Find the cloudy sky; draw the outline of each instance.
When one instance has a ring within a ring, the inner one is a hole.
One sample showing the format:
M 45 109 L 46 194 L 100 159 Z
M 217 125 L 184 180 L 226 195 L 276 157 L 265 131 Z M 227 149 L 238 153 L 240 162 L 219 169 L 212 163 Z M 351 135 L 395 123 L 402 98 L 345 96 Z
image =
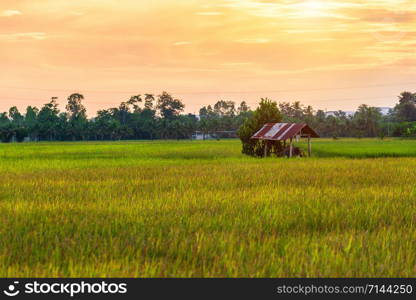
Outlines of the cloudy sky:
M 318 108 L 353 110 L 362 102 L 377 106 L 393 106 L 397 95 L 403 90 L 416 91 L 416 1 L 386 0 L 341 0 L 335 1 L 313 0 L 51 0 L 0 0 L 0 112 L 14 104 L 21 108 L 30 105 L 42 106 L 51 96 L 58 96 L 62 105 L 70 92 L 82 92 L 91 116 L 98 108 L 111 107 L 137 93 L 169 91 L 185 101 L 188 112 L 197 112 L 199 107 L 221 99 L 238 101 L 245 100 L 254 106 L 260 97 L 268 97 L 281 101 L 300 101 Z

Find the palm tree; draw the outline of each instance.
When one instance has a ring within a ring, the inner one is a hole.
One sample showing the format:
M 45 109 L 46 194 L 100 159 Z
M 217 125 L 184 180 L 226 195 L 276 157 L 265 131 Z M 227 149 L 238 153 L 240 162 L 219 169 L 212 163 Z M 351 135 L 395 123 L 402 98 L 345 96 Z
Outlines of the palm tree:
M 354 117 L 360 131 L 365 135 L 371 137 L 377 136 L 379 129 L 379 121 L 381 120 L 382 116 L 379 108 L 373 107 L 363 104 L 358 109 Z

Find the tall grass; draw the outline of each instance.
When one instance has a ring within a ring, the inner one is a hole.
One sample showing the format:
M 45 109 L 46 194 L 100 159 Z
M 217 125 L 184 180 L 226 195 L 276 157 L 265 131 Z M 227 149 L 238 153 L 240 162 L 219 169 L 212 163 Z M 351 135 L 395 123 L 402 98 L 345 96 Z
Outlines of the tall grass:
M 7 277 L 122 277 L 126 276 L 147 277 L 235 277 L 384 276 L 416 276 L 416 191 L 415 178 L 416 158 L 408 157 L 368 159 L 368 153 L 396 153 L 399 157 L 416 155 L 412 141 L 347 140 L 336 141 L 322 140 L 313 143 L 316 157 L 309 159 L 255 159 L 241 155 L 239 141 L 175 142 L 72 143 L 0 145 L 0 277 Z M 346 152 L 355 153 L 360 159 L 341 157 Z

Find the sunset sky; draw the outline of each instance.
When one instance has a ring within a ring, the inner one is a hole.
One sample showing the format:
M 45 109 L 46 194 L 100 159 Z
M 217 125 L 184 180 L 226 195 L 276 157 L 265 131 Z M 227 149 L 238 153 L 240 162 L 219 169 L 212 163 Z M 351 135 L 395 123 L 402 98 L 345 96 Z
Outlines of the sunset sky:
M 90 0 L 0 0 L 0 7 L 0 112 L 14 105 L 22 109 L 28 105 L 42 106 L 53 96 L 58 96 L 63 110 L 66 98 L 72 91 L 85 94 L 85 103 L 91 116 L 98 109 L 114 106 L 134 94 L 170 92 L 184 101 L 187 112 L 197 112 L 200 106 L 214 103 L 220 99 L 237 101 L 246 100 L 253 108 L 261 97 L 269 97 L 278 101 L 300 101 L 318 108 L 332 110 L 336 109 L 353 110 L 361 103 L 393 107 L 401 90 L 416 91 L 416 1 L 384 0 L 359 1 L 289 0 Z

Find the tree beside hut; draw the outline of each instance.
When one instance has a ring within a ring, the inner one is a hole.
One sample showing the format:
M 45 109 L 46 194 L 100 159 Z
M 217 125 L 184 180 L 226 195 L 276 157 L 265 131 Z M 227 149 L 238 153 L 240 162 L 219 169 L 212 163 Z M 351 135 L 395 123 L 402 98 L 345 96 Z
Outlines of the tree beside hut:
M 264 155 L 264 151 L 266 144 L 264 141 L 251 139 L 252 136 L 267 123 L 275 123 L 280 122 L 284 119 L 278 107 L 277 103 L 271 100 L 266 98 L 262 98 L 257 109 L 254 111 L 253 115 L 245 120 L 244 124 L 240 127 L 238 131 L 238 135 L 242 142 L 242 153 L 247 155 L 261 157 Z M 282 150 L 282 143 L 278 142 L 273 142 L 268 144 L 268 149 L 274 149 L 278 151 Z
M 243 145 L 242 153 L 253 156 L 262 157 L 266 157 L 273 153 L 277 156 L 285 156 L 289 157 L 298 156 L 303 156 L 303 152 L 300 148 L 294 147 L 293 143 L 295 139 L 304 138 L 308 138 L 308 154 L 311 155 L 311 138 L 316 138 L 320 136 L 310 127 L 304 123 L 281 123 L 283 118 L 276 102 L 267 99 L 262 99 L 258 107 L 251 118 L 247 119 L 243 125 L 239 129 L 238 133 Z

